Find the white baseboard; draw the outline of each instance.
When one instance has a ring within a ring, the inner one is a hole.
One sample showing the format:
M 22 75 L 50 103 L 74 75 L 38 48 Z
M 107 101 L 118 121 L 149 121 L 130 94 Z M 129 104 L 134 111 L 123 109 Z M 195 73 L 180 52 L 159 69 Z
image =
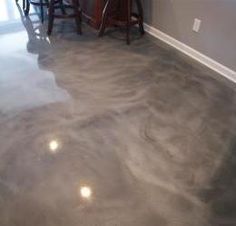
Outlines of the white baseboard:
M 170 45 L 187 55 L 201 63 L 215 71 L 222 75 L 228 79 L 236 83 L 236 72 L 229 68 L 225 66 L 205 55 L 192 48 L 185 44 L 181 42 L 161 31 L 147 24 L 144 24 L 145 30 L 148 33 L 153 36 Z

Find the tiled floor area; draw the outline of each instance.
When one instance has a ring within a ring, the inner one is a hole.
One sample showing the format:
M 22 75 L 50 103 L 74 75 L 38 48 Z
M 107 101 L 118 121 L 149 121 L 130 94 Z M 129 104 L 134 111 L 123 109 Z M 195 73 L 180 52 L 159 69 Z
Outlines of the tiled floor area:
M 41 26 L 36 13 L 25 19 L 13 1 L 1 0 L 0 5 L 0 226 L 236 226 L 236 85 L 223 79 L 213 72 L 182 55 L 173 49 L 147 36 L 142 39 L 136 37 L 131 46 L 127 46 L 112 32 L 102 39 L 97 39 L 95 31 L 84 24 L 81 38 L 74 31 L 73 21 L 58 23 L 53 34 L 49 39 L 46 35 L 46 26 Z

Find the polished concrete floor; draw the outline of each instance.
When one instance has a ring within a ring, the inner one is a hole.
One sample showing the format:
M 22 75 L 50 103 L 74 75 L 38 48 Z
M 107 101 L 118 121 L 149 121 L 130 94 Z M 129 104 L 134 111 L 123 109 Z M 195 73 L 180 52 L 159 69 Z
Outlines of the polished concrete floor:
M 45 35 L 46 25 L 42 26 L 36 13 L 32 13 L 28 19 L 23 17 L 13 1 L 4 0 L 0 2 L 0 188 L 0 226 L 236 226 L 236 85 L 179 53 L 173 49 L 147 35 L 141 40 L 134 30 L 134 39 L 131 46 L 126 46 L 121 34 L 111 31 L 102 39 L 97 39 L 96 31 L 83 24 L 83 37 L 75 34 L 73 21 L 58 22 L 50 39 Z

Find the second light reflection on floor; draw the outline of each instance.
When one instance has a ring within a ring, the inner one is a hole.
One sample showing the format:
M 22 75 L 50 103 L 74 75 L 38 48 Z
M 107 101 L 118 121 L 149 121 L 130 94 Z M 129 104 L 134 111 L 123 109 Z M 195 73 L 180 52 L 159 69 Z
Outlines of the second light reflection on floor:
M 91 200 L 93 192 L 92 193 L 92 189 L 91 187 L 87 185 L 82 185 L 84 186 L 79 186 L 79 196 L 85 200 Z M 50 152 L 53 153 L 57 153 L 59 150 L 61 146 L 61 145 L 58 140 L 54 139 L 55 140 L 51 140 L 48 145 L 49 149 Z

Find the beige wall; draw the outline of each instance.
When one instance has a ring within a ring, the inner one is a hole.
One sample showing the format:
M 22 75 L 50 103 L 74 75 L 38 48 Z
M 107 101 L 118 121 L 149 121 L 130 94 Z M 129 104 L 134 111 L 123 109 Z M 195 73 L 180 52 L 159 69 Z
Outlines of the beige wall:
M 145 13 L 145 21 L 149 24 L 197 50 L 219 62 L 236 71 L 236 0 L 143 0 Z M 192 32 L 192 29 L 194 18 L 198 18 L 202 20 L 201 28 L 199 33 Z

